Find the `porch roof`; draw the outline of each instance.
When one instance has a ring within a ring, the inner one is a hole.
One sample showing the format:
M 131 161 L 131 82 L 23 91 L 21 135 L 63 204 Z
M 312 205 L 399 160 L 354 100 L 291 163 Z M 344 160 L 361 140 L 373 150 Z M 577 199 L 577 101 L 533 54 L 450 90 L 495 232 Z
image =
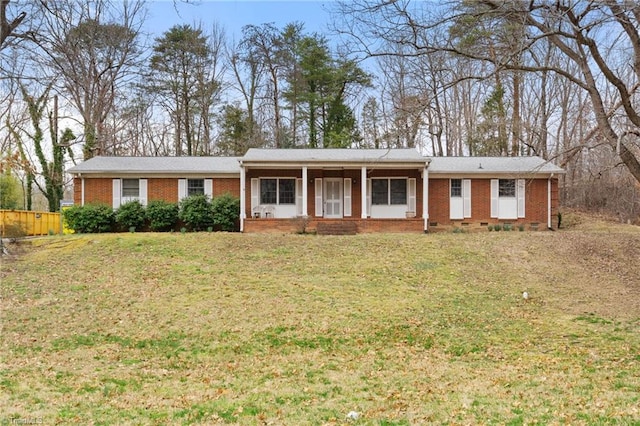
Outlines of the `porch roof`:
M 145 157 L 97 156 L 68 169 L 68 172 L 74 174 L 152 174 L 165 173 L 190 175 L 199 174 L 205 175 L 218 174 L 232 174 L 236 175 L 240 173 L 239 162 L 240 157 Z
M 548 161 L 536 156 L 527 156 L 525 157 L 432 157 L 431 162 L 428 169 L 430 174 L 479 174 L 484 175 L 493 174 L 516 175 L 537 175 L 562 174 L 566 172 L 559 167 Z
M 251 148 L 241 160 L 244 165 L 274 165 L 278 164 L 290 166 L 313 165 L 337 166 L 352 165 L 395 165 L 426 166 L 429 160 L 414 149 L 265 149 Z

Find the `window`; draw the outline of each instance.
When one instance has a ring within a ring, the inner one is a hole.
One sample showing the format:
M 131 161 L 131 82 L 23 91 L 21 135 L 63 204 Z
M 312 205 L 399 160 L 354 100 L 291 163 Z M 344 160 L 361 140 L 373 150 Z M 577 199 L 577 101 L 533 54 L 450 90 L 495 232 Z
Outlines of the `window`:
M 204 194 L 204 179 L 188 179 L 187 188 L 187 195 L 189 196 L 196 195 L 200 195 Z
M 122 197 L 139 197 L 139 179 L 122 179 Z
M 388 179 L 372 179 L 372 205 L 384 205 L 388 204 Z
M 451 197 L 462 197 L 462 179 L 451 179 Z
M 260 179 L 260 204 L 276 204 L 277 196 L 277 179 Z
M 275 178 L 271 179 L 260 179 L 260 204 L 295 204 L 295 179 L 291 178 Z
M 395 205 L 400 205 L 407 204 L 407 191 L 406 179 L 390 179 L 390 204 Z
M 295 179 L 279 179 L 278 192 L 279 190 L 278 204 L 295 204 Z
M 499 179 L 499 188 L 498 193 L 499 197 L 516 197 L 516 183 L 515 179 Z
M 406 179 L 372 179 L 371 184 L 372 205 L 402 205 L 407 204 L 407 188 Z

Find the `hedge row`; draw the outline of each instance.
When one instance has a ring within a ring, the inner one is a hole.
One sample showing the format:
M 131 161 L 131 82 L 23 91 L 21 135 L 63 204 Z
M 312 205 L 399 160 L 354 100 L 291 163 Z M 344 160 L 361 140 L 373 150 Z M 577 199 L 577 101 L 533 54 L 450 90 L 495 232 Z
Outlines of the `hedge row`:
M 127 202 L 114 211 L 109 205 L 95 204 L 89 204 L 82 206 L 74 206 L 64 210 L 63 215 L 68 227 L 79 233 L 97 233 L 119 231 L 138 231 L 148 229 L 154 231 L 167 231 L 174 230 L 179 226 L 192 231 L 214 230 L 229 231 L 238 231 L 237 226 L 240 209 L 239 199 L 229 194 L 225 194 L 211 200 L 205 195 L 196 195 L 185 198 L 179 203 L 171 203 L 159 200 L 150 202 L 146 207 L 136 201 Z

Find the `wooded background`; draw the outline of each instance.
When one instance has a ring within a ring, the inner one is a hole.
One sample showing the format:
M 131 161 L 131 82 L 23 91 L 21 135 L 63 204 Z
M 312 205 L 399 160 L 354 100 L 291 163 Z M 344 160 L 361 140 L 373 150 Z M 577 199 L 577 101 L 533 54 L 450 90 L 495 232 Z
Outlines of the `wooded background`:
M 280 28 L 267 22 L 246 25 L 239 40 L 228 36 L 216 21 L 173 26 L 152 40 L 142 34 L 149 6 L 141 1 L 0 0 L 0 142 L 1 154 L 0 203 L 3 208 L 32 208 L 41 193 L 49 210 L 56 211 L 70 181 L 64 170 L 72 164 L 96 155 L 242 155 L 249 147 L 386 148 L 415 147 L 428 156 L 539 155 L 567 169 L 561 183 L 562 205 L 606 212 L 624 221 L 637 221 L 640 214 L 640 121 L 638 92 L 640 81 L 640 6 L 638 2 L 607 0 L 598 1 L 492 0 L 428 2 L 359 0 L 329 3 L 333 23 L 324 34 L 306 32 L 303 23 L 293 22 Z

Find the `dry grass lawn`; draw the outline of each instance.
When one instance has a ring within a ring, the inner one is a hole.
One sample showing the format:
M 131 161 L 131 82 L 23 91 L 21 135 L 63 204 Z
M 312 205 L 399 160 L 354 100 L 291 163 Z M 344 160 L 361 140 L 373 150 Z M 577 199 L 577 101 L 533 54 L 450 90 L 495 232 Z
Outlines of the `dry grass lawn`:
M 557 232 L 488 232 L 469 234 L 318 236 L 304 235 L 178 234 L 123 234 L 52 237 L 22 241 L 1 264 L 0 425 L 36 420 L 45 424 L 207 424 L 278 425 L 555 424 L 640 425 L 640 228 L 566 217 L 575 227 Z M 357 420 L 345 418 L 351 410 L 360 414 Z M 523 290 L 531 294 L 528 302 L 521 299 Z

